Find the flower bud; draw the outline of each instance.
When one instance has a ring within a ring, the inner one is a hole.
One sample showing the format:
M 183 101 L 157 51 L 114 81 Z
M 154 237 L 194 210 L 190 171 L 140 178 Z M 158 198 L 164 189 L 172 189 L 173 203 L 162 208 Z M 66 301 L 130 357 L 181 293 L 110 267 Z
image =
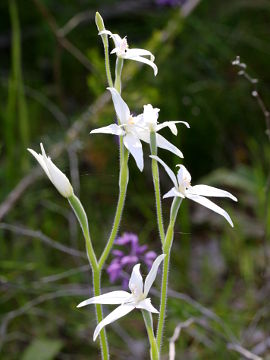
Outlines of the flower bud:
M 42 154 L 37 154 L 34 150 L 30 149 L 27 150 L 34 156 L 41 166 L 50 180 L 59 192 L 63 197 L 68 198 L 72 196 L 73 194 L 73 189 L 70 183 L 70 182 L 64 173 L 60 171 L 56 165 L 51 161 L 50 157 L 47 157 L 42 142 L 40 145 Z

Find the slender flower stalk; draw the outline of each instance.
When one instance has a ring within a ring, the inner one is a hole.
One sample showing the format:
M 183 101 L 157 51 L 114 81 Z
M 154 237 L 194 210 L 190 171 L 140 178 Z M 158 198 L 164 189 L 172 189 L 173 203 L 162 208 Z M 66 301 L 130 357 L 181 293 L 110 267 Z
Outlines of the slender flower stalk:
M 158 225 L 160 237 L 162 245 L 164 244 L 165 239 L 165 235 L 163 222 L 162 209 L 160 190 L 159 173 L 157 161 L 156 159 L 152 158 L 152 174 L 155 193 L 156 208 Z M 155 156 L 157 155 L 156 135 L 156 131 L 151 131 L 150 136 L 150 144 L 151 154 Z
M 93 279 L 93 284 L 94 292 L 95 296 L 99 296 L 101 294 L 100 283 L 100 275 L 101 275 L 95 253 L 93 248 L 89 230 L 88 220 L 84 209 L 79 199 L 73 194 L 68 200 L 80 224 L 85 240 L 86 244 L 86 248 L 87 254 L 92 271 Z M 102 356 L 103 360 L 109 359 L 109 355 L 108 344 L 105 329 L 100 333 L 100 341 Z M 96 304 L 96 314 L 98 322 L 102 321 L 103 317 L 102 312 L 102 308 L 100 304 Z
M 89 230 L 89 228 L 87 216 L 83 207 L 78 197 L 73 194 L 73 195 L 68 198 L 69 203 L 73 211 L 77 218 L 82 230 L 85 240 L 86 244 L 86 248 L 88 259 L 93 271 L 94 272 L 98 270 L 98 265 L 95 253 L 93 248 Z
M 161 352 L 161 348 L 163 332 L 165 319 L 166 309 L 167 294 L 168 282 L 168 278 L 170 262 L 170 253 L 173 241 L 174 235 L 174 227 L 176 218 L 183 198 L 175 197 L 172 203 L 171 207 L 170 216 L 170 220 L 165 239 L 163 246 L 163 251 L 166 256 L 164 260 L 163 267 L 162 278 L 161 295 L 158 324 L 156 336 L 157 344 L 160 353 Z
M 121 77 L 122 71 L 124 60 L 125 59 L 121 58 L 117 57 L 116 61 L 115 72 L 115 79 L 114 88 L 119 92 L 117 93 L 121 94 Z
M 160 359 L 158 346 L 157 345 L 156 339 L 154 335 L 153 326 L 153 321 L 151 312 L 145 311 L 147 310 L 142 310 L 142 312 L 145 324 L 147 331 L 149 341 L 150 345 L 150 356 L 151 360 L 158 360 Z
M 119 137 L 120 170 L 119 171 L 119 193 L 117 206 L 111 233 L 101 256 L 97 264 L 98 268 L 93 273 L 94 290 L 95 296 L 100 296 L 100 285 L 102 270 L 105 262 L 110 254 L 120 223 L 125 201 L 129 177 L 128 160 L 129 154 L 123 145 L 123 138 Z M 101 34 L 104 47 L 105 57 L 105 64 L 107 79 L 110 87 L 113 88 L 113 82 L 110 69 L 109 48 L 107 33 Z M 103 359 L 109 359 L 109 349 L 107 341 L 105 329 L 100 330 L 100 340 Z M 116 65 L 115 74 L 115 81 L 118 91 L 121 92 L 121 75 L 123 63 L 123 59 L 119 59 Z M 99 13 L 96 13 L 96 22 L 99 32 L 105 30 L 103 20 Z M 96 310 L 98 323 L 103 322 L 102 305 L 100 304 L 96 304 Z
M 123 211 L 129 177 L 128 160 L 129 154 L 127 150 L 125 150 L 123 160 L 120 168 L 119 187 L 119 194 L 117 206 L 114 220 L 110 236 L 103 252 L 99 260 L 98 266 L 100 271 L 102 270 L 103 266 L 109 255 L 118 231 L 119 226 L 121 219 L 122 213 Z

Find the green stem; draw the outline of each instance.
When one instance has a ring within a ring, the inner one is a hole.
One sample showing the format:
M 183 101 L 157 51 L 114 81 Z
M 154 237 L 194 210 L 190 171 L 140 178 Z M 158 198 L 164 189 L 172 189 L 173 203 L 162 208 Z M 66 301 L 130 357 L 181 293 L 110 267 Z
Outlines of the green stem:
M 110 357 L 109 352 L 109 348 L 105 329 L 103 328 L 100 333 L 100 338 L 99 336 L 100 342 L 100 346 L 102 354 L 102 359 L 105 360 L 109 360 Z M 94 295 L 97 296 L 101 295 L 101 289 L 100 285 L 101 279 L 101 271 L 98 270 L 93 272 L 93 279 Z M 95 304 L 95 306 L 97 322 L 100 323 L 103 319 L 102 305 L 98 304 Z
M 166 254 L 163 264 L 162 284 L 161 291 L 161 297 L 159 315 L 159 319 L 158 323 L 156 339 L 157 339 L 157 345 L 160 352 L 161 350 L 161 345 L 164 326 L 165 317 L 166 309 L 167 293 L 168 283 L 168 279 L 170 260 L 170 253 L 174 235 L 174 227 L 178 211 L 182 201 L 182 198 L 178 197 L 175 197 L 171 205 L 170 222 L 167 230 L 165 239 L 163 247 L 163 253 Z
M 115 70 L 115 81 L 114 86 L 117 91 L 121 94 L 121 77 L 123 65 L 123 59 L 117 57 L 116 61 Z M 121 136 L 119 136 L 119 145 L 120 163 L 120 170 L 121 168 L 121 164 L 123 163 L 123 159 L 125 151 L 124 145 L 123 142 L 123 137 Z M 121 125 L 120 119 L 118 119 L 118 125 Z
M 163 225 L 162 208 L 160 190 L 159 174 L 158 165 L 157 161 L 154 159 L 152 159 L 152 173 L 153 181 L 155 192 L 156 207 L 157 215 L 158 226 L 162 245 L 164 245 L 165 237 L 164 227 Z M 150 142 L 151 154 L 153 155 L 157 155 L 156 134 L 153 130 L 150 134 Z
M 115 70 L 115 81 L 114 86 L 117 91 L 121 94 L 121 77 L 123 65 L 124 59 L 121 58 L 117 56 Z
M 93 272 L 98 270 L 98 265 L 94 250 L 93 248 L 91 239 L 89 231 L 88 221 L 87 216 L 83 207 L 78 197 L 74 194 L 72 196 L 68 198 L 68 200 L 79 222 L 85 239 L 87 255 L 89 260 L 89 262 L 92 268 Z
M 98 264 L 95 253 L 93 248 L 89 230 L 88 220 L 84 209 L 78 197 L 73 194 L 68 200 L 79 222 L 85 239 L 86 245 L 86 249 L 89 262 L 92 270 L 94 291 L 95 296 L 101 295 L 100 284 L 101 271 L 99 269 Z M 100 343 L 102 355 L 102 360 L 109 360 L 109 351 L 108 346 L 105 329 L 103 329 L 100 334 Z M 95 304 L 96 311 L 96 315 L 99 323 L 103 318 L 102 312 L 102 308 L 100 304 Z
M 114 242 L 115 238 L 117 234 L 124 206 L 127 188 L 129 178 L 128 159 L 129 154 L 128 150 L 124 147 L 124 154 L 122 163 L 120 164 L 119 187 L 119 196 L 113 225 L 109 239 L 103 252 L 98 263 L 99 269 L 101 271 L 105 262 L 109 255 Z
M 8 100 L 6 121 L 5 132 L 5 137 L 7 149 L 8 161 L 7 173 L 8 177 L 8 182 L 11 186 L 15 178 L 16 181 L 16 175 L 18 164 L 15 159 L 16 153 L 16 148 L 18 148 L 18 141 L 16 141 L 16 130 L 18 127 L 20 137 L 19 139 L 20 145 L 19 145 L 21 170 L 25 170 L 28 165 L 28 159 L 24 150 L 29 146 L 29 125 L 26 101 L 25 97 L 23 80 L 22 69 L 21 40 L 20 24 L 18 8 L 16 0 L 9 0 L 9 9 L 12 31 L 11 54 L 11 62 L 12 68 L 9 80 Z
M 149 312 L 145 310 L 142 310 L 142 312 L 145 324 L 147 331 L 148 336 L 150 345 L 150 354 L 151 360 L 158 360 L 160 359 L 159 354 L 159 352 L 156 340 L 154 335 L 153 326 L 152 314 Z
M 107 79 L 108 83 L 110 87 L 113 87 L 113 82 L 111 74 L 110 65 L 109 48 L 108 35 L 106 34 L 101 35 L 101 36 L 104 48 L 105 62 L 105 67 Z M 101 16 L 97 11 L 95 19 L 97 27 L 99 32 L 103 30 L 105 30 L 105 28 L 103 20 Z

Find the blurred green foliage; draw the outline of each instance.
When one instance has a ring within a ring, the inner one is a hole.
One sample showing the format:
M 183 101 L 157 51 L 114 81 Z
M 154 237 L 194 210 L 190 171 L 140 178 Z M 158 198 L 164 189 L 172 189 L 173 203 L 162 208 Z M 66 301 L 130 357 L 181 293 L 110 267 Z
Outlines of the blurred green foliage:
M 126 81 L 123 96 L 134 113 L 139 113 L 144 104 L 151 103 L 160 109 L 160 120 L 187 120 L 192 129 L 180 128 L 178 137 L 169 139 L 185 153 L 184 163 L 193 175 L 193 184 L 200 182 L 229 189 L 239 197 L 238 205 L 221 202 L 232 216 L 236 228 L 230 229 L 224 221 L 208 211 L 184 201 L 176 229 L 170 277 L 170 288 L 187 295 L 214 312 L 219 317 L 208 319 L 206 327 L 201 310 L 191 302 L 170 297 L 164 346 L 168 351 L 168 340 L 177 324 L 192 317 L 197 321 L 182 331 L 176 346 L 177 359 L 240 359 L 241 355 L 228 349 L 228 342 L 238 342 L 251 350 L 266 340 L 269 333 L 269 242 L 270 202 L 266 200 L 267 183 L 269 178 L 270 148 L 265 132 L 265 119 L 252 95 L 252 86 L 239 75 L 230 62 L 239 54 L 252 76 L 259 79 L 259 91 L 270 108 L 270 42 L 270 2 L 261 0 L 202 1 L 187 19 L 180 18 L 178 8 L 160 7 L 153 1 L 137 1 L 137 5 L 124 6 L 130 1 L 56 1 L 48 0 L 6 1 L 0 2 L 0 104 L 1 108 L 0 149 L 0 200 L 4 201 L 8 193 L 30 170 L 25 147 L 37 149 L 40 141 L 53 150 L 55 144 L 66 140 L 67 130 L 106 89 L 102 46 L 94 24 L 94 14 L 97 9 L 103 14 L 107 28 L 127 37 L 132 46 L 153 48 L 160 73 L 155 79 L 150 68 L 143 67 L 133 74 L 139 64 L 126 64 L 123 73 L 124 80 L 132 76 L 132 80 Z M 91 281 L 85 257 L 71 256 L 46 245 L 40 238 L 40 233 L 25 233 L 22 229 L 37 231 L 62 244 L 84 252 L 84 244 L 78 227 L 66 203 L 44 177 L 31 185 L 2 221 L 10 227 L 0 222 L 0 313 L 2 322 L 0 329 L 0 358 L 7 359 L 62 359 L 98 358 L 98 345 L 91 341 L 95 320 L 94 309 L 76 310 L 76 304 L 90 293 Z M 115 115 L 110 102 L 97 116 L 88 118 L 87 130 L 55 162 L 70 177 L 88 213 L 95 248 L 100 253 L 110 229 L 117 199 L 118 181 L 117 167 L 118 153 L 117 142 L 112 136 L 87 135 L 96 124 L 108 125 Z M 141 175 L 130 158 L 130 178 L 127 201 L 120 231 L 138 232 L 141 243 L 147 243 L 151 249 L 160 252 L 150 169 L 148 158 L 149 149 L 145 147 L 145 171 Z M 143 342 L 144 327 L 139 314 L 134 313 L 108 329 L 112 355 L 116 359 L 132 359 L 129 349 L 140 349 L 136 340 Z M 63 37 L 54 33 L 53 25 L 62 29 L 73 16 L 82 12 L 87 18 Z M 87 60 L 87 68 L 62 43 L 66 37 Z M 178 160 L 162 150 L 160 156 L 173 167 Z M 170 184 L 164 172 L 160 170 L 162 191 L 166 192 Z M 164 200 L 164 218 L 167 225 L 170 200 Z M 102 286 L 110 286 L 105 272 Z M 266 349 L 261 356 L 270 359 L 270 351 Z M 153 302 L 158 306 L 158 299 L 153 296 Z

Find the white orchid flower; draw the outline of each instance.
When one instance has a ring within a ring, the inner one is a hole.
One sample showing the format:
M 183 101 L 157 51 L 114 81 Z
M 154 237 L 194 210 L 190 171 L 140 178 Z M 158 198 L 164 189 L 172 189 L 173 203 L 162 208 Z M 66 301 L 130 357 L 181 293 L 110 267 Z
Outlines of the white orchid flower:
M 68 198 L 73 195 L 73 189 L 68 179 L 64 173 L 59 170 L 55 164 L 51 161 L 50 157 L 47 157 L 47 156 L 42 143 L 40 145 L 42 154 L 38 154 L 38 153 L 31 149 L 27 149 L 36 159 L 39 163 L 43 169 L 50 180 L 63 197 Z
M 158 131 L 166 127 L 168 127 L 175 136 L 178 133 L 176 125 L 178 123 L 183 123 L 186 127 L 190 127 L 188 123 L 184 121 L 166 121 L 162 123 L 158 123 L 158 116 L 160 109 L 154 107 L 150 104 L 144 106 L 144 111 L 141 115 L 141 125 L 138 129 L 137 132 L 140 139 L 150 144 L 150 132 L 156 132 L 156 139 L 157 147 L 169 150 L 176 155 L 183 158 L 182 152 L 162 136 L 159 134 L 157 134 Z
M 104 34 L 108 35 L 113 39 L 115 46 L 115 48 L 110 52 L 112 53 L 116 53 L 117 56 L 121 58 L 126 59 L 132 60 L 144 63 L 152 67 L 154 71 L 154 75 L 156 76 L 158 72 L 158 68 L 154 62 L 155 58 L 153 54 L 149 51 L 144 49 L 135 48 L 133 49 L 129 49 L 129 45 L 128 45 L 126 37 L 122 38 L 117 34 L 114 34 L 107 30 L 103 30 L 99 32 L 99 36 Z M 146 58 L 148 55 L 150 59 Z
M 210 186 L 206 185 L 199 185 L 191 186 L 191 176 L 187 169 L 182 165 L 176 165 L 180 167 L 176 176 L 174 173 L 159 157 L 155 156 L 150 157 L 155 159 L 161 163 L 174 184 L 173 188 L 163 196 L 163 198 L 176 197 L 187 198 L 196 202 L 223 216 L 229 223 L 233 227 L 232 221 L 228 213 L 220 207 L 207 198 L 208 197 L 226 197 L 232 199 L 233 201 L 237 201 L 237 198 L 230 193 L 226 191 Z
M 151 303 L 151 299 L 147 297 L 150 289 L 156 277 L 159 266 L 165 257 L 167 255 L 163 254 L 156 258 L 156 259 L 153 263 L 152 267 L 147 276 L 144 283 L 140 271 L 140 264 L 136 264 L 133 268 L 129 283 L 129 288 L 131 293 L 122 290 L 118 291 L 114 291 L 88 299 L 80 303 L 77 307 L 82 307 L 91 304 L 121 304 L 114 310 L 98 324 L 94 332 L 93 339 L 95 341 L 101 330 L 107 325 L 115 321 L 129 313 L 136 308 L 146 310 L 152 313 L 158 313 Z
M 108 87 L 107 89 L 111 92 L 112 98 L 117 116 L 121 125 L 113 124 L 93 130 L 89 133 L 102 133 L 118 135 L 123 137 L 124 146 L 126 147 L 134 158 L 139 169 L 142 171 L 144 166 L 143 151 L 141 141 L 142 140 L 148 143 L 150 142 L 150 128 L 147 123 L 153 123 L 152 119 L 155 115 L 157 124 L 157 116 L 159 109 L 155 109 L 150 105 L 145 105 L 144 113 L 137 116 L 132 116 L 128 106 L 122 98 L 115 88 Z M 156 137 L 157 147 L 159 147 L 170 151 L 180 157 L 183 157 L 182 152 L 176 147 L 159 134 L 157 134 Z M 154 129 L 158 130 L 165 126 L 169 126 L 171 125 L 156 124 Z

